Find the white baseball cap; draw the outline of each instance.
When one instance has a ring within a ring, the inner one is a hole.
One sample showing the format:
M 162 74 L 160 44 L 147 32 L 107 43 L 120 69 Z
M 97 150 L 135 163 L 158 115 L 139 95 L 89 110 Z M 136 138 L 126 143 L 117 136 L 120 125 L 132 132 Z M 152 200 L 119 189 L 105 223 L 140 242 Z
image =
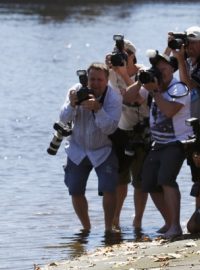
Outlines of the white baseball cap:
M 136 48 L 134 44 L 130 41 L 126 39 L 124 39 L 124 46 L 125 50 L 129 50 L 133 53 L 135 54 L 136 52 Z
M 194 26 L 190 27 L 185 31 L 188 39 L 192 41 L 200 41 L 200 27 L 198 26 Z

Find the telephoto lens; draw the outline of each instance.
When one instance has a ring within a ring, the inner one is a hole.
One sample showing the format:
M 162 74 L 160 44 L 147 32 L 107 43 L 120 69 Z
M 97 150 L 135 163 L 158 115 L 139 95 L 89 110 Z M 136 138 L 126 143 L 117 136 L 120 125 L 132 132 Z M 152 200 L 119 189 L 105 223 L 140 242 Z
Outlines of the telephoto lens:
M 49 148 L 47 150 L 48 154 L 52 155 L 56 155 L 61 143 L 63 139 L 63 136 L 57 131 L 56 133 L 55 131 L 52 141 L 50 143 Z
M 57 122 L 53 124 L 55 125 L 53 126 L 56 131 L 55 132 L 52 141 L 51 141 L 48 149 L 47 150 L 48 154 L 52 155 L 56 155 L 59 148 L 63 139 L 63 137 L 66 137 L 72 134 L 72 126 L 71 122 L 67 123 L 66 127 L 63 123 L 59 122 Z

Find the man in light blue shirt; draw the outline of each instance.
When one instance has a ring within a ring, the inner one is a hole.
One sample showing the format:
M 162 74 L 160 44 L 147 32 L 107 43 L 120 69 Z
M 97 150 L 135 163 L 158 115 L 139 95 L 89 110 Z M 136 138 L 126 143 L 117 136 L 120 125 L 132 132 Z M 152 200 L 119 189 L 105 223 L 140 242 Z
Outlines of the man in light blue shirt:
M 73 121 L 73 129 L 72 134 L 68 139 L 65 147 L 67 155 L 67 164 L 65 168 L 65 183 L 68 187 L 69 193 L 72 197 L 72 201 L 74 209 L 84 229 L 88 231 L 91 229 L 90 219 L 88 213 L 88 205 L 85 193 L 87 180 L 92 169 L 95 169 L 98 179 L 98 191 L 103 194 L 103 204 L 105 223 L 105 231 L 108 232 L 112 231 L 112 224 L 116 203 L 115 192 L 118 179 L 118 163 L 115 154 L 112 150 L 112 143 L 108 136 L 117 128 L 121 113 L 122 105 L 122 101 L 120 95 L 113 90 L 108 84 L 108 80 L 109 72 L 107 66 L 101 63 L 92 63 L 87 71 L 88 75 L 88 88 L 91 90 L 85 100 L 80 102 L 78 93 L 83 85 L 75 84 L 70 90 L 67 98 L 61 110 L 60 117 L 60 121 L 65 124 L 70 121 Z

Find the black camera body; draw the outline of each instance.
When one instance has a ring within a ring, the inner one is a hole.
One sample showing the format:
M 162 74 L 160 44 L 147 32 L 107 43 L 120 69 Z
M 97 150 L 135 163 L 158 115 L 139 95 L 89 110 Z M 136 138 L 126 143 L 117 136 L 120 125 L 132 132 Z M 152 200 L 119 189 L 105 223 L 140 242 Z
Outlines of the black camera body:
M 157 68 L 153 67 L 149 68 L 151 69 L 145 70 L 140 71 L 140 72 L 137 78 L 142 84 L 151 83 L 149 82 L 154 82 L 154 78 L 157 78 L 159 82 L 161 79 L 161 73 Z
M 127 142 L 125 146 L 125 154 L 129 156 L 134 156 L 136 148 L 139 146 L 149 147 L 150 143 L 149 123 L 149 118 L 144 118 L 144 120 L 143 121 L 138 123 L 134 126 L 132 130 L 128 131 L 127 132 Z
M 110 60 L 112 65 L 115 66 L 124 66 L 124 60 L 127 61 L 127 55 L 124 51 L 124 36 L 119 34 L 117 34 L 113 36 L 113 41 L 114 39 L 116 43 L 115 48 L 116 49 L 112 52 Z
M 89 95 L 94 93 L 92 89 L 89 89 L 87 85 L 88 85 L 88 80 L 87 71 L 85 70 L 77 70 L 77 75 L 79 76 L 79 80 L 82 86 L 76 93 L 77 95 L 78 100 L 76 104 L 76 105 L 80 105 L 83 101 L 87 100 L 91 97 Z
M 171 40 L 168 43 L 168 47 L 172 49 L 179 49 L 183 46 L 181 45 L 187 45 L 188 43 L 188 41 L 186 33 L 185 33 L 174 32 L 170 34 L 175 38 Z
M 51 142 L 50 143 L 49 148 L 47 150 L 48 154 L 52 155 L 56 155 L 57 152 L 59 148 L 64 137 L 70 136 L 72 133 L 72 127 L 71 122 L 67 123 L 67 125 L 65 125 L 61 122 L 56 122 L 53 127 L 55 130 L 54 136 Z
M 187 143 L 193 143 L 194 145 L 194 147 L 197 152 L 200 151 L 200 123 L 198 118 L 193 117 L 185 120 L 186 125 L 191 126 L 193 130 L 194 135 L 189 137 L 188 141 L 187 139 L 186 142 Z

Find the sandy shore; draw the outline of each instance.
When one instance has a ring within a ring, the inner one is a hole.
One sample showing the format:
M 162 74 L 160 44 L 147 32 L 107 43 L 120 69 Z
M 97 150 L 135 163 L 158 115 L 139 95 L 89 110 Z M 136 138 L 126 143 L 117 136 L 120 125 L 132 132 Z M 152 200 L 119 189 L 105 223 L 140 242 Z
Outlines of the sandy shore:
M 200 235 L 191 236 L 191 235 L 186 234 L 172 241 L 164 240 L 160 238 L 152 240 L 144 238 L 139 242 L 128 242 L 100 248 L 88 253 L 74 259 L 60 262 L 52 262 L 45 266 L 35 266 L 35 270 L 76 270 L 80 269 L 95 270 L 101 270 L 116 269 L 125 270 L 146 269 L 150 270 L 169 269 L 176 269 L 187 270 L 189 269 L 200 270 Z

